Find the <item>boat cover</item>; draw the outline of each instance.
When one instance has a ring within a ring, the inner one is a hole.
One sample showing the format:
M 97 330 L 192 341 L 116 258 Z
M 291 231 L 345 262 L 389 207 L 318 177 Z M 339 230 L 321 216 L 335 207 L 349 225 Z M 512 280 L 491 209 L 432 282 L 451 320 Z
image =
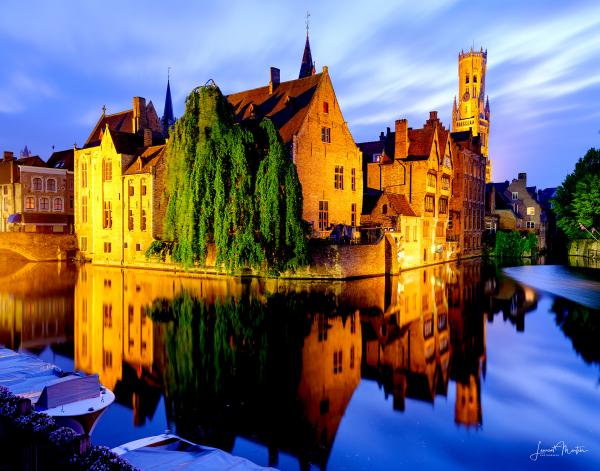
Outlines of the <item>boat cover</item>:
M 125 459 L 134 466 L 140 469 L 157 471 L 161 470 L 184 469 L 188 470 L 207 469 L 218 471 L 248 471 L 269 470 L 274 468 L 264 468 L 244 458 L 235 456 L 218 449 L 188 443 L 177 440 L 168 440 L 155 445 L 146 446 L 129 451 L 120 456 Z

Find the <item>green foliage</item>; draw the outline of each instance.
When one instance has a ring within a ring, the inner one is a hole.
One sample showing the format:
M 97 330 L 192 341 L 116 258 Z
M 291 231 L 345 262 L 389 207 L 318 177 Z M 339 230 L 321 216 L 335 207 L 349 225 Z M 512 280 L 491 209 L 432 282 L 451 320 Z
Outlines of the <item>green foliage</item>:
M 302 192 L 296 170 L 272 123 L 266 119 L 260 126 L 244 127 L 236 123 L 232 108 L 215 85 L 197 88 L 187 97 L 185 115 L 177 122 L 167 149 L 167 190 L 169 201 L 165 218 L 165 234 L 172 243 L 172 259 L 187 267 L 205 264 L 209 243 L 215 243 L 217 265 L 224 265 L 228 271 L 266 267 L 272 271 L 298 267 L 307 261 L 307 243 L 302 224 Z
M 538 239 L 536 235 L 532 233 L 528 233 L 524 235 L 517 231 L 497 231 L 495 239 L 495 246 L 494 253 L 497 258 L 522 258 L 526 252 L 534 256 L 536 255 L 538 244 Z
M 561 186 L 557 188 L 557 194 L 553 201 L 553 210 L 556 214 L 558 228 L 562 229 L 569 239 L 590 238 L 590 234 L 580 229 L 579 224 L 583 224 L 590 230 L 592 226 L 600 230 L 600 149 L 591 148 L 577 163 L 573 172 L 566 177 Z
M 154 258 L 164 262 L 168 256 L 172 254 L 173 243 L 165 241 L 154 240 L 147 249 L 145 253 L 146 258 L 149 259 Z

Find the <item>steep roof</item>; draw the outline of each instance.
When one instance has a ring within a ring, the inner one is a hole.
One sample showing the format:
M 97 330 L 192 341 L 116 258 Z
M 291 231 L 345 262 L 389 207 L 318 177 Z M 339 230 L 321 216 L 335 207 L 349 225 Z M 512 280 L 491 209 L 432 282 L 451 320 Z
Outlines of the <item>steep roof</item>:
M 99 145 L 102 135 L 107 124 L 110 130 L 128 133 L 133 133 L 133 109 L 107 115 L 103 114 L 98 121 L 92 132 L 86 141 L 83 147 L 93 147 Z
M 302 59 L 301 66 L 299 74 L 299 79 L 303 78 L 308 77 L 315 74 L 314 63 L 312 57 L 309 40 L 308 31 L 307 32 L 306 41 Z
M 431 127 L 427 127 L 419 129 L 408 129 L 409 146 L 407 160 L 425 160 L 429 158 L 435 132 L 435 128 Z
M 52 153 L 47 162 L 48 167 L 61 169 L 65 169 L 73 171 L 74 167 L 74 149 L 66 149 L 68 150 L 57 151 Z
M 450 133 L 449 130 L 445 129 L 443 126 L 439 126 L 438 131 L 438 136 L 440 151 L 440 159 L 441 157 L 442 159 L 445 154 L 446 146 L 448 142 L 448 137 Z
M 139 135 L 127 132 L 121 132 L 114 130 L 109 130 L 111 137 L 115 147 L 116 152 L 120 154 L 135 155 L 139 155 L 139 149 L 143 147 L 143 137 Z
M 164 155 L 166 145 L 162 144 L 160 145 L 152 146 L 141 149 L 141 153 L 127 169 L 124 173 L 124 175 L 130 175 L 146 173 L 150 173 L 152 168 L 156 166 Z
M 404 195 L 393 193 L 386 193 L 387 198 L 392 208 L 398 215 L 413 216 L 417 216 L 415 212 L 410 204 Z
M 28 157 L 24 157 L 20 158 L 16 161 L 18 165 L 23 166 L 45 167 L 49 167 L 48 166 L 39 156 L 32 156 Z
M 163 116 L 161 121 L 163 126 L 163 133 L 165 137 L 168 136 L 169 127 L 173 125 L 175 121 L 173 110 L 171 94 L 170 87 L 170 80 L 168 80 L 165 101 Z
M 233 106 L 238 120 L 242 121 L 255 117 L 259 119 L 266 117 L 270 118 L 279 132 L 285 144 L 290 143 L 293 137 L 299 130 L 306 116 L 311 101 L 324 74 L 320 73 L 308 77 L 280 83 L 274 88 L 273 93 L 269 93 L 269 86 L 262 87 L 232 94 L 226 97 Z

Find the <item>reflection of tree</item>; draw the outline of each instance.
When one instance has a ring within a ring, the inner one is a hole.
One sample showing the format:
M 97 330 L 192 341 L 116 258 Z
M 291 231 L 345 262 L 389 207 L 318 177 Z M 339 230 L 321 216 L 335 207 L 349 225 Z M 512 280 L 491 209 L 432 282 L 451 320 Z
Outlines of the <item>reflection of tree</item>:
M 556 323 L 566 335 L 571 339 L 573 346 L 577 353 L 581 355 L 586 362 L 600 365 L 600 311 L 591 309 L 562 298 L 558 298 L 553 302 L 552 310 L 556 315 Z
M 323 462 L 323 452 L 328 457 L 330 442 L 324 451 L 315 436 L 314 426 L 308 423 L 298 393 L 302 370 L 302 355 L 303 345 L 317 313 L 334 314 L 336 307 L 333 296 L 313 293 L 293 293 L 269 295 L 265 298 L 244 296 L 219 299 L 213 303 L 194 297 L 185 290 L 172 301 L 156 300 L 146 311 L 162 330 L 166 359 L 162 367 L 167 412 L 170 420 L 174 422 L 178 433 L 193 440 L 231 450 L 236 436 L 241 435 L 266 444 L 270 450 L 285 449 L 296 455 L 304 462 Z

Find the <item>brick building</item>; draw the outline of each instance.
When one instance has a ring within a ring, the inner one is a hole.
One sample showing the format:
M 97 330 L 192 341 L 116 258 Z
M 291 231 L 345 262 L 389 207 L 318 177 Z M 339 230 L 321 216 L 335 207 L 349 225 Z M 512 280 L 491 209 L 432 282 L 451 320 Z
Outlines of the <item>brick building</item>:
M 355 143 L 343 116 L 326 66 L 316 75 L 307 38 L 299 79 L 281 82 L 279 69 L 271 68 L 270 82 L 267 86 L 232 94 L 227 97 L 240 121 L 268 117 L 273 121 L 296 166 L 303 193 L 303 219 L 312 224 L 315 236 L 335 224 L 358 226 L 362 208 L 363 182 L 361 153 Z
M 145 260 L 145 251 L 150 243 L 162 234 L 162 223 L 165 205 L 161 198 L 164 193 L 164 148 L 163 125 L 150 101 L 147 105 L 144 98 L 134 96 L 132 109 L 109 115 L 103 113 L 84 146 L 75 150 L 75 190 L 76 211 L 75 224 L 80 251 L 83 256 L 97 263 L 120 264 Z
M 68 159 L 69 151 L 53 153 L 47 164 L 38 156 L 30 156 L 16 159 L 12 152 L 4 152 L 3 158 L 0 162 L 0 196 L 1 200 L 0 217 L 0 231 L 15 231 L 57 233 L 70 233 L 73 229 L 73 213 L 74 209 L 73 192 L 73 175 L 72 158 Z
M 447 239 L 458 241 L 459 251 L 462 256 L 477 256 L 481 254 L 482 235 L 485 229 L 484 221 L 485 211 L 485 185 L 486 159 L 481 153 L 480 137 L 473 137 L 471 131 L 469 130 L 450 134 L 454 152 L 454 178 L 452 188 Z
M 367 188 L 404 195 L 417 216 L 421 218 L 421 226 L 417 236 L 421 242 L 420 257 L 420 264 L 428 264 L 446 260 L 453 256 L 456 250 L 457 241 L 446 241 L 446 236 L 453 175 L 453 153 L 449 131 L 444 128 L 437 116 L 437 112 L 432 111 L 429 118 L 421 129 L 409 129 L 407 119 L 396 120 L 394 132 L 381 133 L 380 140 L 358 144 L 362 151 L 366 174 L 365 184 Z

